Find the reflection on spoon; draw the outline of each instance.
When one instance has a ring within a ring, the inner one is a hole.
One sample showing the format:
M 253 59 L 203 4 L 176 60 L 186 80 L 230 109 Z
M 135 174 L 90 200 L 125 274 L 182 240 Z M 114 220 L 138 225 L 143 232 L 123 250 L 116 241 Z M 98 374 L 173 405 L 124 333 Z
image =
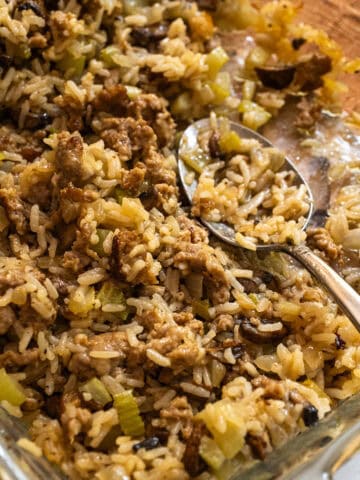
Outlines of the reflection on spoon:
M 302 244 L 293 246 L 283 243 L 275 244 L 258 244 L 255 250 L 284 252 L 292 256 L 311 272 L 318 281 L 327 288 L 345 314 L 349 317 L 356 328 L 360 331 L 360 296 L 328 265 L 310 250 L 307 246 Z M 185 131 L 180 141 L 178 155 L 178 164 L 180 179 L 188 200 L 192 203 L 198 184 L 197 176 L 193 174 L 193 170 L 182 160 L 187 153 L 192 151 L 198 146 L 198 136 L 200 132 L 211 128 L 209 119 L 202 119 L 189 126 Z M 236 238 L 236 233 L 233 227 L 223 222 L 211 222 L 201 219 L 203 224 L 215 235 L 223 241 L 233 246 L 240 248 Z M 313 196 L 309 186 L 301 174 L 290 160 L 285 158 L 286 170 L 292 170 L 295 174 L 298 186 L 304 185 L 310 200 L 310 204 L 306 220 L 303 226 L 304 231 L 308 225 L 313 211 Z M 240 138 L 255 139 L 264 147 L 269 147 L 273 146 L 267 139 L 255 132 L 234 122 L 230 122 L 230 128 L 238 134 Z

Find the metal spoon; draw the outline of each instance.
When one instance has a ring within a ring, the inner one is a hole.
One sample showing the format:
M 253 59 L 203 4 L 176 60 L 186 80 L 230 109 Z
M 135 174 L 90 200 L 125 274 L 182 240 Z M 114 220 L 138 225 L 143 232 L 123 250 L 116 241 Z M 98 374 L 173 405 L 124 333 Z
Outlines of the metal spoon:
M 264 244 L 256 246 L 257 251 L 274 251 L 287 253 L 303 265 L 329 292 L 360 333 L 360 297 L 344 279 L 314 253 L 304 244 L 293 246 L 285 244 Z M 180 141 L 178 155 L 178 165 L 181 182 L 190 204 L 198 184 L 196 177 L 191 184 L 186 183 L 186 178 L 193 170 L 184 163 L 181 156 L 197 147 L 198 132 L 210 127 L 209 119 L 202 119 L 189 126 L 185 131 Z M 235 239 L 235 232 L 233 228 L 225 223 L 209 222 L 201 219 L 202 223 L 215 235 L 223 241 L 233 246 L 241 248 Z M 229 122 L 230 128 L 243 138 L 258 140 L 264 147 L 274 147 L 267 139 L 255 132 L 234 122 Z M 305 184 L 310 201 L 310 206 L 307 218 L 302 230 L 307 228 L 313 212 L 313 196 L 308 184 L 292 162 L 286 158 L 286 165 L 287 169 L 294 171 L 296 176 L 295 184 Z

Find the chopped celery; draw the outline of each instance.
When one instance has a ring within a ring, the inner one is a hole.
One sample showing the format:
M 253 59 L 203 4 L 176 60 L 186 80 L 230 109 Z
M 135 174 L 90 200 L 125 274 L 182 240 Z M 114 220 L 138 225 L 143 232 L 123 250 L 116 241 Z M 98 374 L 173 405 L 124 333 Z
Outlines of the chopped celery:
M 227 54 L 223 48 L 220 46 L 215 48 L 207 55 L 206 62 L 208 68 L 209 78 L 214 79 L 222 67 L 228 62 L 229 58 Z
M 145 430 L 143 421 L 140 415 L 138 406 L 134 397 L 131 391 L 125 391 L 118 394 L 114 395 L 114 406 L 117 411 L 120 425 L 125 435 L 134 436 L 139 436 L 143 435 Z
M 244 125 L 251 129 L 256 130 L 262 126 L 270 120 L 271 114 L 262 107 L 255 103 L 248 100 L 244 100 L 240 103 L 238 108 L 239 112 L 243 114 L 242 121 Z
M 125 310 L 118 312 L 118 316 L 119 316 L 121 320 L 125 321 L 130 313 L 128 308 L 126 304 L 126 300 L 124 295 L 121 289 L 115 282 L 111 281 L 105 281 L 97 295 L 97 298 L 100 302 L 102 306 L 109 304 L 124 305 Z
M 254 81 L 246 80 L 245 81 L 242 88 L 242 96 L 244 100 L 252 100 L 254 96 L 256 89 L 256 84 Z
M 227 131 L 222 134 L 221 135 L 219 141 L 219 146 L 221 150 L 225 153 L 238 152 L 240 152 L 242 148 L 242 144 L 241 139 L 234 131 Z
M 105 240 L 110 232 L 110 230 L 106 229 L 102 229 L 98 228 L 96 231 L 98 238 L 99 236 L 99 241 L 96 245 L 91 245 L 91 249 L 95 251 L 99 256 L 104 256 L 105 254 L 103 247 L 103 244 Z
M 185 92 L 176 97 L 175 99 L 172 103 L 171 106 L 171 110 L 174 115 L 182 117 L 186 116 L 191 110 L 192 108 L 191 96 L 189 92 Z
M 199 450 L 199 454 L 208 465 L 214 470 L 218 470 L 225 461 L 225 457 L 220 449 L 214 440 L 204 435 L 201 440 Z
M 125 86 L 127 93 L 127 94 L 130 99 L 130 100 L 134 100 L 136 98 L 141 94 L 142 90 L 135 86 L 127 85 Z
M 123 200 L 125 197 L 129 197 L 128 192 L 119 186 L 116 186 L 113 193 L 114 197 L 119 204 L 121 205 Z
M 203 170 L 207 163 L 209 163 L 209 159 L 207 155 L 207 154 L 200 149 L 196 149 L 196 150 L 189 151 L 188 153 L 182 155 L 182 160 L 191 168 L 196 172 L 200 174 Z
M 29 46 L 23 43 L 21 43 L 16 46 L 14 54 L 15 57 L 25 60 L 28 60 L 31 56 L 31 50 Z
M 209 302 L 206 300 L 194 300 L 192 304 L 193 313 L 208 321 L 212 319 L 211 318 L 209 312 Z
M 198 413 L 196 417 L 204 422 L 207 428 L 212 434 L 216 443 L 226 458 L 231 459 L 243 448 L 246 431 L 246 421 L 243 415 L 243 409 L 241 401 L 234 401 L 227 398 L 215 402 L 207 404 L 205 408 Z M 218 418 L 222 418 L 220 423 Z
M 98 378 L 95 377 L 88 381 L 79 388 L 80 392 L 87 393 L 91 395 L 92 400 L 103 407 L 112 401 L 112 398 L 104 385 Z
M 81 77 L 84 69 L 86 58 L 84 55 L 79 55 L 81 56 L 75 57 L 71 52 L 66 52 L 63 58 L 57 62 L 57 68 L 65 74 L 66 78 Z
M 219 387 L 226 374 L 226 367 L 220 362 L 216 359 L 212 359 L 211 361 L 211 365 L 210 374 L 212 383 L 215 387 Z
M 230 78 L 228 72 L 220 72 L 216 77 L 215 81 L 210 81 L 209 84 L 213 94 L 212 104 L 221 104 L 230 94 L 231 83 Z
M 6 401 L 15 406 L 19 406 L 25 401 L 26 397 L 17 381 L 11 377 L 7 374 L 4 368 L 0 368 L 0 401 L 6 400 Z
M 269 53 L 263 48 L 259 46 L 255 46 L 248 55 L 245 62 L 245 65 L 248 70 L 252 70 L 256 67 L 261 66 L 265 64 L 269 57 Z
M 329 400 L 331 403 L 331 401 L 330 397 L 326 394 L 324 390 L 323 390 L 312 380 L 308 378 L 306 380 L 302 382 L 304 386 L 311 389 L 317 394 L 319 398 L 323 398 Z
M 118 66 L 114 59 L 115 55 L 120 54 L 119 50 L 116 46 L 112 45 L 101 50 L 100 54 L 100 58 L 105 64 L 108 68 L 112 68 Z
M 257 305 L 259 302 L 258 296 L 254 293 L 251 293 L 248 295 L 251 300 L 252 300 L 255 305 Z

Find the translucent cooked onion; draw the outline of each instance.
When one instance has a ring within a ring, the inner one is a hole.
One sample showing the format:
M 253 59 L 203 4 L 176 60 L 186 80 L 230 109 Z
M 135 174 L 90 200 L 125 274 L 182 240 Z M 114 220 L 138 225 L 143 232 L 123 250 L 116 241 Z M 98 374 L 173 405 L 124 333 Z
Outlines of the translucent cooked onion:
M 344 238 L 343 242 L 342 242 L 344 247 L 348 249 L 351 249 L 360 250 L 360 228 L 355 228 L 357 229 L 350 230 Z

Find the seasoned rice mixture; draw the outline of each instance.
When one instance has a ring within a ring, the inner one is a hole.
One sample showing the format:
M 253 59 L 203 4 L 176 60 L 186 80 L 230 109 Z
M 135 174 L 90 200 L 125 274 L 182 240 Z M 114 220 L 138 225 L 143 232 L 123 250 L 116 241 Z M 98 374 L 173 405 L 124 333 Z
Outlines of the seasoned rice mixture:
M 297 8 L 288 1 L 269 2 L 259 10 L 247 0 L 171 0 L 154 3 L 150 0 L 0 0 L 0 91 L 1 113 L 0 140 L 0 403 L 8 412 L 27 421 L 31 440 L 21 440 L 22 445 L 57 464 L 70 479 L 172 480 L 226 478 L 235 466 L 264 458 L 269 452 L 323 417 L 337 402 L 360 390 L 360 335 L 309 274 L 278 253 L 261 257 L 238 249 L 235 253 L 209 239 L 208 232 L 192 217 L 179 192 L 176 169 L 176 146 L 180 132 L 193 120 L 217 112 L 257 130 L 275 117 L 288 98 L 298 101 L 297 129 L 318 132 L 305 140 L 307 147 L 321 153 L 325 136 L 315 128 L 323 107 L 336 105 L 341 88 L 336 75 L 357 70 L 360 63 L 344 59 L 338 46 L 323 33 L 292 21 Z M 342 178 L 325 227 L 307 231 L 309 244 L 329 262 L 340 268 L 351 285 L 360 290 L 359 245 L 360 220 L 359 159 L 330 165 L 333 178 Z M 238 58 L 221 46 L 225 30 L 239 29 L 245 43 Z M 360 124 L 355 114 L 351 123 Z
M 180 155 L 182 159 L 192 170 L 185 180 L 192 182 L 197 170 L 199 174 L 198 182 L 192 201 L 192 214 L 211 222 L 222 222 L 234 227 L 236 240 L 240 246 L 255 251 L 257 244 L 274 244 L 289 243 L 298 244 L 305 240 L 307 234 L 303 231 L 310 206 L 310 201 L 305 184 L 300 184 L 295 172 L 286 168 L 285 155 L 276 148 L 263 146 L 258 140 L 241 138 L 231 127 L 225 119 L 211 118 L 209 125 L 198 132 L 195 149 L 187 149 Z

